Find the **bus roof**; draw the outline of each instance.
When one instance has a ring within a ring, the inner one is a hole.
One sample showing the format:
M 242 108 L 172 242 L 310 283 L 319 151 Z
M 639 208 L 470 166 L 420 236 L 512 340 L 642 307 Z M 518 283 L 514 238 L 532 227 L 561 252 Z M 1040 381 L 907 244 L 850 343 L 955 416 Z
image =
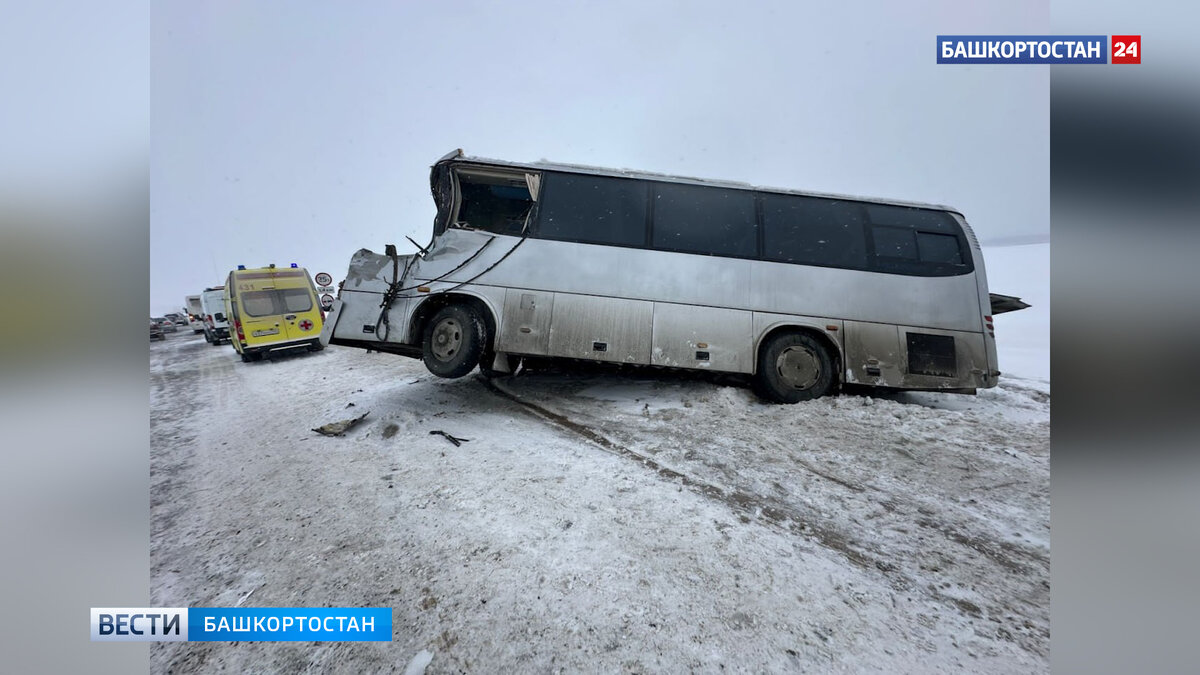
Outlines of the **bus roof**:
M 556 171 L 560 172 L 710 186 L 775 193 L 866 202 L 939 210 L 964 215 L 956 208 L 944 205 L 886 198 L 859 196 L 753 185 L 742 182 L 673 175 L 628 169 L 615 169 L 585 165 L 544 161 L 534 162 L 516 162 L 464 155 L 460 148 L 440 158 L 433 167 L 444 164 L 490 166 L 503 168 Z

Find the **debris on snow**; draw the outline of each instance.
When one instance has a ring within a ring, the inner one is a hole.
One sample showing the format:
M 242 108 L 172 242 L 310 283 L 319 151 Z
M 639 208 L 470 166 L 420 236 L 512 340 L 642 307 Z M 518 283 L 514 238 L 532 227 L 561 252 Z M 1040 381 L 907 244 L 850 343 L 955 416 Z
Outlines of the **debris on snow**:
M 461 442 L 469 442 L 469 439 L 459 438 L 440 430 L 431 430 L 429 435 L 440 435 L 446 438 L 457 447 L 461 447 Z
M 326 436 L 342 436 L 347 431 L 356 425 L 369 414 L 369 411 L 358 417 L 339 421 L 326 424 L 311 430 Z
M 423 675 L 426 669 L 432 661 L 434 654 L 427 649 L 423 649 L 414 656 L 409 662 L 404 671 L 404 675 Z

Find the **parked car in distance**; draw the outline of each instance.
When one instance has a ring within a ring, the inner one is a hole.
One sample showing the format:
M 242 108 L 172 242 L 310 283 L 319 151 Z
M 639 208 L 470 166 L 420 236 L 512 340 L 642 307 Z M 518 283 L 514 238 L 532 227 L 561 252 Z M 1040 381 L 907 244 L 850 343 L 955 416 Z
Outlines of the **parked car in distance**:
M 174 326 L 183 326 L 188 324 L 187 318 L 184 314 L 172 312 L 165 315 L 166 318 L 171 321 Z
M 152 318 L 149 320 L 149 334 L 151 340 L 165 340 L 165 335 L 159 322 Z
M 151 320 L 157 322 L 161 329 L 165 333 L 172 332 L 176 332 L 176 327 L 172 320 L 165 317 L 153 317 Z

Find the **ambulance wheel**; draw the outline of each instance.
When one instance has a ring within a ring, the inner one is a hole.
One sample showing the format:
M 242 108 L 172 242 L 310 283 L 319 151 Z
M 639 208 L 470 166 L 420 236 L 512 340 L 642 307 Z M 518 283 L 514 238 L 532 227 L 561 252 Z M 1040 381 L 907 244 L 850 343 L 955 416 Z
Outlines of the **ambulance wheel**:
M 241 352 L 241 358 L 243 362 L 248 363 L 262 360 L 262 353 L 255 353 Z
M 804 333 L 785 333 L 773 337 L 760 351 L 757 374 L 754 381 L 755 389 L 759 395 L 770 401 L 778 403 L 794 403 L 817 398 L 826 394 L 832 388 L 834 363 L 827 350 L 816 338 Z
M 486 340 L 487 325 L 473 308 L 463 305 L 449 305 L 438 311 L 426 325 L 422 342 L 423 360 L 428 370 L 439 377 L 455 378 L 467 375 L 479 364 Z

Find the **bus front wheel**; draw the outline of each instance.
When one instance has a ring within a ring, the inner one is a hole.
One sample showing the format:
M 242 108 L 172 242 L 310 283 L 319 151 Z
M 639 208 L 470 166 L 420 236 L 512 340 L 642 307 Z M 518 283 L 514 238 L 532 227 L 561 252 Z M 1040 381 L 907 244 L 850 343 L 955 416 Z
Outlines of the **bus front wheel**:
M 438 311 L 425 327 L 422 345 L 423 361 L 429 371 L 440 377 L 455 378 L 467 375 L 479 364 L 486 340 L 486 326 L 484 321 L 473 308 L 463 305 L 449 305 Z
M 815 338 L 805 333 L 785 333 L 773 337 L 760 351 L 755 387 L 760 396 L 777 403 L 794 403 L 817 398 L 824 395 L 831 389 L 833 381 L 833 360 L 824 346 Z

